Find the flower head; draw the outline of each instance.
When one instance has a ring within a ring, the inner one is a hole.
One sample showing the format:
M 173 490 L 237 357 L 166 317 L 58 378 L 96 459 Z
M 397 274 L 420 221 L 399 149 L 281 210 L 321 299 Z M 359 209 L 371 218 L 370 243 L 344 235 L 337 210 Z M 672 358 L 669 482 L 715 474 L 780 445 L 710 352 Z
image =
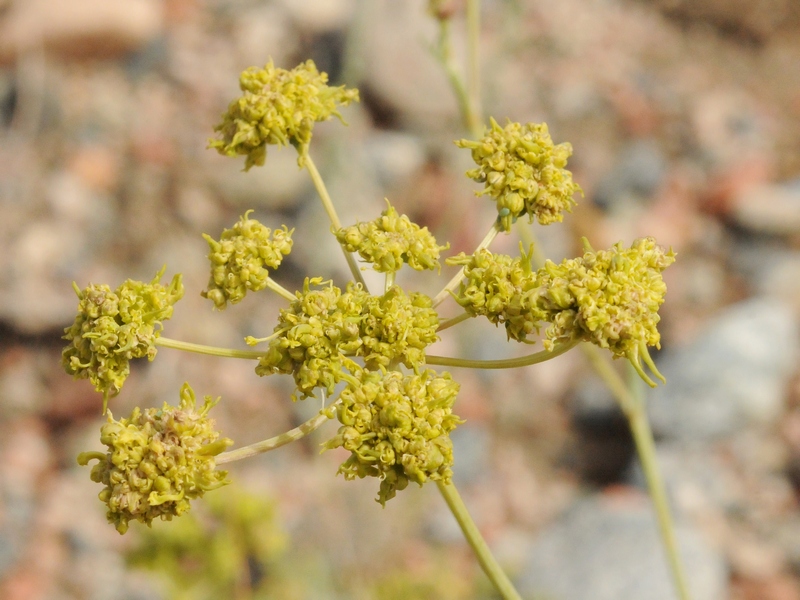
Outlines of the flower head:
M 324 283 L 321 278 L 306 278 L 302 292 L 297 292 L 297 300 L 281 312 L 270 346 L 256 368 L 256 373 L 263 376 L 275 373 L 293 374 L 298 391 L 303 398 L 312 396 L 315 388 L 324 388 L 330 394 L 339 380 L 346 356 L 363 356 L 366 368 L 373 369 L 388 366 L 395 362 L 417 370 L 425 361 L 424 349 L 437 340 L 438 316 L 429 297 L 419 293 L 406 294 L 399 286 L 392 286 L 383 296 L 371 296 L 358 284 L 351 282 L 344 292 L 330 282 Z
M 96 390 L 104 394 L 104 412 L 108 398 L 117 395 L 129 373 L 129 363 L 131 359 L 146 357 L 152 361 L 156 354 L 155 339 L 160 336 L 162 321 L 170 318 L 173 313 L 173 305 L 183 296 L 184 292 L 180 274 L 175 275 L 168 287 L 158 283 L 165 269 L 161 269 L 150 283 L 128 280 L 112 292 L 108 285 L 91 285 L 83 290 L 75 289 L 79 298 L 78 313 L 73 324 L 65 330 L 64 338 L 70 342 L 62 352 L 62 364 L 66 372 L 78 379 L 90 379 Z
M 464 280 L 455 299 L 472 316 L 484 316 L 494 324 L 504 324 L 509 339 L 524 342 L 528 336 L 539 329 L 541 321 L 548 316 L 530 301 L 532 296 L 538 289 L 537 274 L 531 270 L 530 255 L 523 254 L 516 258 L 500 254 L 495 254 L 484 248 L 471 255 L 460 254 L 447 259 L 447 264 L 460 264 L 464 266 Z
M 573 194 L 583 190 L 573 181 L 571 172 L 565 168 L 572 151 L 570 143 L 554 144 L 549 134 L 547 124 L 509 122 L 504 128 L 491 118 L 491 127 L 484 137 L 477 141 L 463 139 L 455 142 L 459 147 L 471 149 L 477 167 L 467 172 L 467 176 L 486 186 L 476 195 L 487 195 L 496 202 L 501 227 L 506 232 L 517 218 L 524 214 L 544 225 L 562 221 L 564 211 L 570 212 L 574 203 Z
M 367 371 L 354 366 L 354 376 L 345 376 L 348 384 L 341 394 L 341 402 L 337 407 L 336 415 L 341 425 L 336 435 L 324 445 L 328 449 L 343 447 L 352 453 L 338 469 L 347 480 L 369 476 L 379 477 L 381 481 L 377 501 L 383 505 L 412 480 L 420 485 L 429 480 L 449 482 L 452 475 L 453 453 L 449 434 L 462 421 L 451 412 L 460 387 L 448 373 L 438 374 L 430 369 L 408 376 L 395 371 Z
M 345 106 L 358 99 L 358 90 L 327 86 L 327 74 L 318 71 L 313 61 L 309 60 L 291 70 L 276 68 L 271 61 L 263 69 L 250 67 L 240 74 L 240 85 L 243 95 L 231 102 L 220 123 L 213 129 L 221 135 L 221 139 L 212 139 L 208 146 L 227 156 L 245 155 L 245 171 L 255 165 L 264 165 L 268 145 L 286 146 L 290 143 L 297 148 L 299 155 L 298 163 L 302 166 L 315 122 L 328 120 L 332 115 L 342 119 L 337 106 Z
M 658 309 L 664 301 L 666 287 L 661 274 L 664 269 L 675 261 L 675 253 L 658 245 L 652 237 L 636 239 L 627 250 L 619 242 L 607 250 L 594 251 L 585 239 L 586 251 L 582 257 L 563 261 L 559 266 L 549 261 L 537 273 L 539 289 L 535 304 L 549 315 L 547 319 L 551 324 L 547 331 L 545 345 L 551 347 L 554 340 L 566 337 L 576 337 L 610 350 L 615 356 L 627 358 L 646 382 L 655 385 L 645 374 L 641 365 L 642 361 L 662 380 L 649 355 L 648 346 L 660 347 L 660 335 L 656 327 L 660 319 Z
M 269 275 L 268 268 L 274 270 L 278 268 L 284 257 L 291 252 L 293 242 L 291 238 L 294 229 L 288 230 L 285 225 L 280 229 L 273 231 L 254 219 L 248 218 L 251 211 L 247 211 L 231 229 L 226 229 L 222 232 L 219 242 L 207 234 L 203 235 L 210 247 L 209 258 L 212 268 L 207 290 L 202 292 L 203 297 L 211 299 L 217 309 L 224 310 L 228 302 L 235 304 L 241 301 L 248 291 L 259 291 L 266 287 Z
M 675 260 L 674 253 L 658 246 L 653 238 L 636 239 L 628 250 L 618 243 L 608 250 L 594 251 L 584 239 L 587 249 L 582 257 L 564 260 L 559 265 L 549 261 L 537 271 L 532 271 L 528 255 L 513 258 L 483 250 L 470 256 L 462 254 L 447 260 L 452 264 L 463 264 L 465 280 L 455 298 L 470 314 L 486 316 L 492 323 L 503 323 L 510 339 L 527 343 L 527 337 L 546 324 L 544 347 L 551 351 L 556 341 L 584 340 L 610 350 L 615 356 L 627 358 L 643 379 L 651 385 L 656 385 L 644 372 L 641 363 L 645 363 L 656 376 L 662 379 L 649 355 L 648 346 L 660 347 L 659 320 L 658 309 L 663 302 L 666 291 L 661 272 Z
M 348 252 L 357 252 L 366 261 L 372 264 L 375 271 L 392 273 L 398 271 L 404 263 L 417 270 L 440 268 L 439 259 L 440 251 L 449 248 L 449 244 L 440 247 L 426 227 L 421 227 L 413 222 L 405 215 L 399 215 L 394 207 L 387 201 L 388 208 L 374 221 L 361 223 L 335 231 L 335 236 Z
M 187 382 L 181 390 L 179 407 L 166 404 L 160 409 L 152 408 L 142 411 L 137 407 L 128 418 L 115 420 L 109 411 L 107 423 L 101 427 L 101 442 L 108 447 L 108 452 L 83 452 L 78 457 L 78 463 L 85 466 L 91 460 L 98 459 L 91 472 L 91 479 L 106 486 L 98 496 L 108 507 L 107 518 L 121 534 L 127 531 L 129 521 L 136 520 L 150 525 L 155 518 L 169 520 L 190 510 L 189 501 L 228 483 L 225 471 L 215 471 L 215 457 L 233 442 L 226 438 L 220 438 L 208 416 L 209 410 L 219 401 L 207 396 L 203 407 L 197 412 L 195 394 Z

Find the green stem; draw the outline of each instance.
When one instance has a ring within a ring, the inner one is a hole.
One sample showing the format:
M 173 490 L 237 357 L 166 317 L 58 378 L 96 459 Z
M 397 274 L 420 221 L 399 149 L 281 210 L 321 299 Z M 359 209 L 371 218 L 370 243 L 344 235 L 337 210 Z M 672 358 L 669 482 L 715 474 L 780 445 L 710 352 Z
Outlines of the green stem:
M 276 282 L 269 276 L 266 281 L 266 287 L 273 291 L 277 293 L 284 298 L 292 302 L 297 300 L 297 296 Z
M 546 350 L 517 358 L 493 360 L 476 360 L 426 355 L 426 363 L 430 365 L 483 369 L 497 369 L 516 368 L 541 363 L 565 353 L 577 345 L 580 340 L 572 340 L 567 342 L 556 345 L 552 351 Z
M 389 291 L 390 288 L 394 285 L 396 272 L 392 271 L 385 274 L 385 293 Z
M 315 164 L 307 152 L 303 157 L 304 163 L 307 169 L 333 227 L 336 230 L 342 229 L 342 225 L 326 187 L 317 169 Z M 344 255 L 355 281 L 359 283 L 367 290 L 366 283 L 353 255 L 341 246 Z
M 658 464 L 656 450 L 652 432 L 647 418 L 644 401 L 641 395 L 635 395 L 598 348 L 587 344 L 584 351 L 597 372 L 615 396 L 628 421 L 654 506 L 659 528 L 675 587 L 681 600 L 691 600 L 683 563 L 680 556 L 671 513 L 664 483 Z
M 436 481 L 439 490 L 459 525 L 467 541 L 474 551 L 483 570 L 504 600 L 521 600 L 520 596 L 509 579 L 495 559 L 468 511 L 456 488 L 452 483 L 448 484 L 441 481 Z
M 457 316 L 446 320 L 441 322 L 440 323 L 437 329 L 437 332 L 440 332 L 471 318 L 473 316 L 466 312 L 465 312 Z
M 235 358 L 257 360 L 261 358 L 265 355 L 264 351 L 230 349 L 203 345 L 180 341 L 164 337 L 157 337 L 154 345 L 200 354 L 230 358 Z
M 216 464 L 223 464 L 255 456 L 278 448 L 300 439 L 319 428 L 321 425 L 331 419 L 323 413 L 320 413 L 298 426 L 288 431 L 268 439 L 230 451 L 222 453 L 216 457 Z M 329 409 L 337 404 L 333 403 Z
M 474 137 L 478 138 L 482 135 L 483 127 L 481 120 L 482 109 L 481 104 L 480 63 L 479 53 L 480 43 L 480 0 L 467 0 L 467 28 L 468 58 L 467 81 L 469 103 L 469 110 L 467 119 L 469 130 Z
M 433 300 L 433 308 L 437 306 L 453 292 L 459 284 L 463 278 L 465 269 L 463 266 L 458 272 L 436 296 Z M 498 221 L 495 221 L 490 230 L 476 248 L 473 254 L 488 247 L 500 231 Z

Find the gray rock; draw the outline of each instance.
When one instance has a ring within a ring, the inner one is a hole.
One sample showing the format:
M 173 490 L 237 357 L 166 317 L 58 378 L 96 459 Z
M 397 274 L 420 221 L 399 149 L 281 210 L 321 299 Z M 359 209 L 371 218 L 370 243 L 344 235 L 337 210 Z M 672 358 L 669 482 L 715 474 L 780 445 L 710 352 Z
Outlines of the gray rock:
M 774 235 L 793 235 L 800 232 L 800 189 L 794 185 L 762 184 L 747 187 L 734 196 L 731 209 L 731 216 L 736 223 L 747 230 Z
M 777 300 L 757 296 L 728 308 L 690 345 L 665 352 L 658 364 L 669 383 L 649 391 L 648 405 L 654 429 L 662 435 L 680 439 L 709 439 L 729 434 L 746 425 L 755 423 L 772 424 L 781 415 L 785 387 L 796 368 L 800 345 L 797 320 L 788 306 Z
M 648 502 L 641 498 L 596 497 L 580 500 L 558 520 L 541 533 L 532 547 L 526 568 L 518 583 L 522 596 L 557 600 L 675 600 L 676 594 L 661 545 L 654 514 Z M 727 572 L 721 555 L 710 548 L 694 529 L 683 523 L 676 528 L 680 550 L 686 569 L 692 597 L 707 600 L 721 600 L 727 597 Z
M 123 54 L 139 48 L 160 33 L 163 27 L 163 12 L 161 4 L 155 0 L 79 0 L 65 4 L 56 0 L 32 0 L 24 3 L 15 3 L 8 17 L 0 26 L 0 63 L 10 63 L 16 56 L 42 46 L 60 58 L 71 56 L 107 58 L 114 55 Z
M 599 206 L 612 212 L 619 212 L 625 204 L 642 202 L 650 199 L 662 183 L 666 170 L 666 161 L 660 149 L 654 140 L 645 139 L 630 143 L 621 151 L 616 163 L 610 172 L 602 179 L 594 193 L 593 200 Z
M 482 480 L 491 469 L 490 465 L 491 447 L 491 434 L 485 423 L 475 422 L 468 422 L 461 425 L 452 432 L 450 437 L 453 444 L 454 463 L 453 468 L 455 482 L 459 486 L 474 484 Z

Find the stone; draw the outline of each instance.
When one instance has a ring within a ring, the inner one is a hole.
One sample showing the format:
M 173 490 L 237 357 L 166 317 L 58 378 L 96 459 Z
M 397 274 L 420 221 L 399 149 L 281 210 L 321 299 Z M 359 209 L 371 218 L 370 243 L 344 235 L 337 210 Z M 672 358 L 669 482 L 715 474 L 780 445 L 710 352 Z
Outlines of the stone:
M 367 13 L 361 16 L 370 26 L 364 28 L 362 53 L 364 62 L 365 88 L 374 94 L 373 101 L 389 114 L 396 115 L 399 120 L 429 133 L 457 124 L 459 119 L 456 100 L 450 88 L 443 68 L 433 56 L 429 48 L 435 42 L 437 34 L 434 20 L 427 17 L 421 3 L 375 3 L 364 3 L 361 9 Z M 460 28 L 451 28 L 458 62 L 462 64 L 464 46 Z
M 619 212 L 627 203 L 640 204 L 651 199 L 664 180 L 667 165 L 666 160 L 654 139 L 644 139 L 630 143 L 620 152 L 615 165 L 599 183 L 592 199 L 600 207 L 613 213 Z
M 356 2 L 352 0 L 281 0 L 282 5 L 301 28 L 314 33 L 327 32 L 344 27 L 352 16 L 356 8 Z
M 736 224 L 747 230 L 759 233 L 782 236 L 797 235 L 800 231 L 800 186 L 795 186 L 766 183 L 745 188 L 733 196 L 730 211 L 730 215 Z
M 674 600 L 676 595 L 662 547 L 654 514 L 648 501 L 642 496 L 625 493 L 619 496 L 611 495 L 590 497 L 578 501 L 556 521 L 542 531 L 532 545 L 525 569 L 518 579 L 518 589 L 523 597 L 544 597 L 565 600 Z M 698 533 L 686 523 L 679 523 L 675 529 L 692 597 L 707 600 L 722 600 L 727 597 L 727 572 L 722 556 L 711 548 Z
M 17 56 L 42 48 L 60 58 L 76 57 L 83 58 L 109 58 L 137 50 L 162 32 L 162 3 L 157 0 L 74 0 L 70 2 L 62 2 L 58 0 L 28 0 L 14 3 L 0 24 L 0 64 L 10 64 Z
M 658 358 L 658 367 L 669 383 L 648 391 L 648 407 L 654 431 L 669 438 L 689 440 L 711 439 L 731 434 L 750 424 L 768 425 L 774 423 L 783 413 L 784 392 L 796 368 L 800 345 L 797 332 L 798 320 L 786 304 L 768 297 L 755 297 L 727 308 L 693 341 L 684 347 L 671 348 Z

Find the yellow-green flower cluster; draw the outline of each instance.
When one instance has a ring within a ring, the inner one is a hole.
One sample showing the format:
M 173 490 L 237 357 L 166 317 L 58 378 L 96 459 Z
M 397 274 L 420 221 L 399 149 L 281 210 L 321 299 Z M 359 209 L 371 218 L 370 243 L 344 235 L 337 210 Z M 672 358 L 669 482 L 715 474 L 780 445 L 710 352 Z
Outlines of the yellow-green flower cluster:
M 536 274 L 531 269 L 530 256 L 523 253 L 520 257 L 514 258 L 506 255 L 494 254 L 488 250 L 482 249 L 472 255 L 461 254 L 447 259 L 447 264 L 460 264 L 465 266 L 464 278 L 455 299 L 472 316 L 484 316 L 493 324 L 504 323 L 509 339 L 525 342 L 528 335 L 539 330 L 541 321 L 548 316 L 531 301 L 538 291 L 538 282 Z
M 243 95 L 230 103 L 215 131 L 221 135 L 221 139 L 211 139 L 209 146 L 228 156 L 245 155 L 245 170 L 264 164 L 268 145 L 286 146 L 290 143 L 297 148 L 299 155 L 298 162 L 302 167 L 315 122 L 328 120 L 332 115 L 342 119 L 337 106 L 345 106 L 359 99 L 358 90 L 327 86 L 327 73 L 318 71 L 313 61 L 309 60 L 291 70 L 276 68 L 271 61 L 263 68 L 251 67 L 240 74 L 240 85 Z
M 551 348 L 555 340 L 578 337 L 610 350 L 615 356 L 627 358 L 647 382 L 654 385 L 641 369 L 641 360 L 658 376 L 646 346 L 660 347 L 660 335 L 656 327 L 661 318 L 657 312 L 665 297 L 666 287 L 662 277 L 663 270 L 675 261 L 675 253 L 658 245 L 652 237 L 636 239 L 628 250 L 618 243 L 608 250 L 594 251 L 585 239 L 586 252 L 580 258 L 565 260 L 558 265 L 549 261 L 537 273 L 539 288 L 536 301 L 538 306 L 549 314 L 545 346 Z
M 572 151 L 570 143 L 554 144 L 549 134 L 547 124 L 509 122 L 504 128 L 491 118 L 491 127 L 483 139 L 476 141 L 463 139 L 455 142 L 459 147 L 471 149 L 477 167 L 467 172 L 467 176 L 486 186 L 476 195 L 487 195 L 496 202 L 501 229 L 507 231 L 517 218 L 524 214 L 544 225 L 562 221 L 564 211 L 570 212 L 574 203 L 573 194 L 583 191 L 573 180 L 571 172 L 565 168 Z
M 465 266 L 465 276 L 456 299 L 470 314 L 486 316 L 492 323 L 504 323 L 510 340 L 525 341 L 528 335 L 539 330 L 543 323 L 549 324 L 545 332 L 544 348 L 552 350 L 556 341 L 584 340 L 610 350 L 615 356 L 628 358 L 646 382 L 654 384 L 644 373 L 641 366 L 642 360 L 658 376 L 646 346 L 660 346 L 658 307 L 663 303 L 666 289 L 661 272 L 675 261 L 674 253 L 658 246 L 653 238 L 636 239 L 628 250 L 620 242 L 608 250 L 594 251 L 589 246 L 582 257 L 565 260 L 559 265 L 549 261 L 535 273 L 530 268 L 528 255 L 515 259 L 483 250 L 471 256 L 461 255 L 447 261 Z
M 334 232 L 337 238 L 348 252 L 358 252 L 362 259 L 372 264 L 375 271 L 394 273 L 400 269 L 404 263 L 417 270 L 440 268 L 439 257 L 440 251 L 449 248 L 449 244 L 440 247 L 426 227 L 421 227 L 413 222 L 405 215 L 400 215 L 387 199 L 388 208 L 374 221 L 362 223 L 340 229 Z
M 219 242 L 206 234 L 202 234 L 210 246 L 208 257 L 211 263 L 211 274 L 208 285 L 208 289 L 202 292 L 203 297 L 210 298 L 218 310 L 224 310 L 228 303 L 235 304 L 241 301 L 248 291 L 258 291 L 266 288 L 269 275 L 268 268 L 274 270 L 278 268 L 284 257 L 291 252 L 293 242 L 291 238 L 294 229 L 290 230 L 284 225 L 282 229 L 272 230 L 249 216 L 251 211 L 247 211 L 231 229 L 226 229 L 222 232 Z
M 108 507 L 107 518 L 121 534 L 127 532 L 129 521 L 134 520 L 149 524 L 157 517 L 167 521 L 190 510 L 189 501 L 228 483 L 225 471 L 215 471 L 215 457 L 233 442 L 226 438 L 220 438 L 208 416 L 210 409 L 219 401 L 207 396 L 203 407 L 197 412 L 195 395 L 188 383 L 182 387 L 179 407 L 166 404 L 160 409 L 152 408 L 141 411 L 137 406 L 128 418 L 114 420 L 109 411 L 108 422 L 101 427 L 101 442 L 108 448 L 108 452 L 84 452 L 79 455 L 78 463 L 85 466 L 91 460 L 98 459 L 91 472 L 91 479 L 106 486 L 98 496 Z
M 91 285 L 82 290 L 74 286 L 79 299 L 78 312 L 73 324 L 65 330 L 64 338 L 70 342 L 62 352 L 62 364 L 67 373 L 78 379 L 89 379 L 98 391 L 104 394 L 104 411 L 108 398 L 118 394 L 130 371 L 129 364 L 130 359 L 146 357 L 151 361 L 156 355 L 155 339 L 160 336 L 162 321 L 171 318 L 174 304 L 183 296 L 184 292 L 180 274 L 175 275 L 168 287 L 158 283 L 165 269 L 161 269 L 149 284 L 128 279 L 113 292 L 108 285 Z
M 351 282 L 344 293 L 330 282 L 323 286 L 323 278 L 306 278 L 302 292 L 296 292 L 297 298 L 287 309 L 282 309 L 274 332 L 279 335 L 271 340 L 269 348 L 256 367 L 256 373 L 261 376 L 277 373 L 292 374 L 299 392 L 303 398 L 312 396 L 315 388 L 322 387 L 332 394 L 343 365 L 343 355 L 354 355 L 363 345 L 360 326 L 368 295 L 362 287 Z
M 303 398 L 312 396 L 314 388 L 321 387 L 332 393 L 335 385 L 339 380 L 345 356 L 362 356 L 368 369 L 400 363 L 410 368 L 418 369 L 425 361 L 424 349 L 437 340 L 438 316 L 429 297 L 419 293 L 406 294 L 399 286 L 393 286 L 383 296 L 371 296 L 358 284 L 351 282 L 344 292 L 330 283 L 320 286 L 323 282 L 320 277 L 305 280 L 303 289 L 288 309 L 282 310 L 270 346 L 256 368 L 256 373 L 263 376 L 275 373 L 293 374 L 297 388 Z
M 396 371 L 369 371 L 356 368 L 353 375 L 345 375 L 348 385 L 341 393 L 336 415 L 341 425 L 336 435 L 324 445 L 329 449 L 342 447 L 352 453 L 338 469 L 348 480 L 373 476 L 381 479 L 377 501 L 383 505 L 412 480 L 420 485 L 429 480 L 449 482 L 452 475 L 453 453 L 449 434 L 462 421 L 452 413 L 452 407 L 460 387 L 448 373 L 438 374 L 432 370 L 425 370 L 418 374 L 406 375 Z

